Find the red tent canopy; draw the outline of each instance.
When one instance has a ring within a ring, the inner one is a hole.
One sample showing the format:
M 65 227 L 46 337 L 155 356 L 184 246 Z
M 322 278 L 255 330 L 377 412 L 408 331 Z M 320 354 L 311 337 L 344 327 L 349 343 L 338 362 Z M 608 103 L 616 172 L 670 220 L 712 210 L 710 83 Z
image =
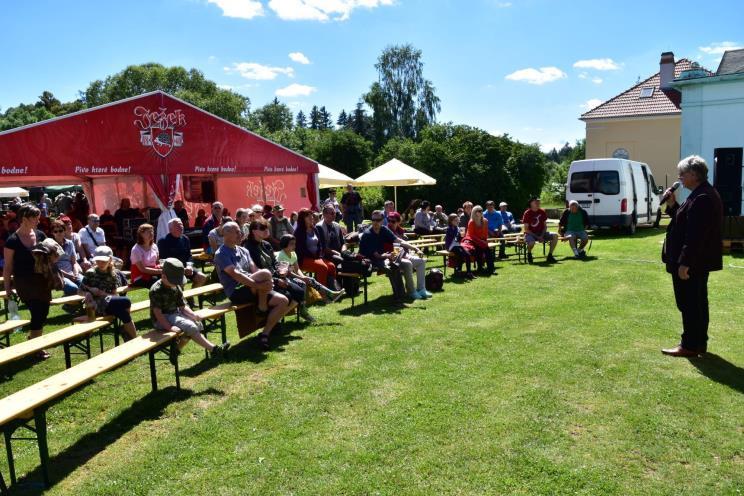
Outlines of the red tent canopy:
M 317 207 L 317 189 L 315 179 L 318 169 L 316 162 L 163 92 L 157 91 L 0 133 L 0 185 L 28 185 L 74 183 L 93 185 L 96 179 L 107 176 L 111 179 L 123 176 L 142 176 L 158 199 L 166 206 L 175 194 L 176 175 L 227 177 L 304 175 L 306 206 Z

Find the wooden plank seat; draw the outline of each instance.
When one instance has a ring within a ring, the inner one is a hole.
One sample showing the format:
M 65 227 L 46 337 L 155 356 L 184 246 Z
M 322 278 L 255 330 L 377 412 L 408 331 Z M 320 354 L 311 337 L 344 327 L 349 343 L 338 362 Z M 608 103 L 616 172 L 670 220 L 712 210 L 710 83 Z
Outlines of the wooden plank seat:
M 67 368 L 71 367 L 71 347 L 77 347 L 90 359 L 90 335 L 110 325 L 111 321 L 101 320 L 79 324 L 74 324 L 29 340 L 24 341 L 8 347 L 0 349 L 0 367 L 25 357 L 59 345 L 64 345 L 65 351 L 65 363 Z
M 226 315 L 230 312 L 253 306 L 252 302 L 237 305 L 229 303 L 222 304 L 213 306 L 209 308 L 196 310 L 195 314 L 199 316 L 202 320 L 203 327 L 202 334 L 208 338 L 208 333 L 219 330 L 221 335 L 221 339 L 223 344 L 227 341 Z M 209 352 L 205 351 L 205 356 L 209 358 Z
M 158 390 L 156 371 L 156 353 L 163 352 L 170 361 L 171 345 L 180 333 L 169 331 L 151 331 L 103 353 L 8 396 L 0 400 L 0 426 L 4 434 L 11 485 L 16 483 L 16 477 L 12 449 L 12 440 L 34 440 L 28 437 L 12 437 L 17 429 L 23 428 L 35 435 L 39 450 L 42 476 L 45 486 L 49 487 L 47 433 L 46 412 L 49 407 L 102 374 L 126 364 L 143 355 L 149 355 L 152 391 Z M 176 387 L 180 391 L 180 380 L 177 355 L 173 359 L 175 371 Z
M 54 298 L 50 301 L 50 305 L 78 305 L 83 303 L 85 299 L 82 295 L 70 295 L 69 296 L 65 296 Z M 127 292 L 133 289 L 129 286 L 121 286 L 116 288 L 117 294 L 122 294 Z
M 447 276 L 446 273 L 448 262 L 448 257 L 454 257 L 456 254 L 445 249 L 440 249 L 435 252 L 435 255 L 443 257 L 443 275 Z M 490 239 L 501 239 L 499 238 L 489 238 L 488 248 L 494 251 L 497 246 L 499 246 L 501 241 L 490 241 Z M 505 241 L 508 243 L 510 241 Z
M 10 346 L 10 335 L 15 329 L 24 327 L 30 323 L 30 320 L 21 319 L 17 320 L 8 320 L 0 324 L 0 349 Z
M 722 240 L 722 249 L 723 253 L 730 253 L 735 245 L 744 249 L 744 238 L 740 239 L 741 238 L 728 238 Z

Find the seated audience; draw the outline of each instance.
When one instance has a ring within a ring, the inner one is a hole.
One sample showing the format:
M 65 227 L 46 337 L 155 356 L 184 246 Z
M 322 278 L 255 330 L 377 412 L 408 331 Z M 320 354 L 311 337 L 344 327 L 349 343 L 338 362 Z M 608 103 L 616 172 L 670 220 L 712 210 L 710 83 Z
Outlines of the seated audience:
M 85 273 L 79 293 L 86 298 L 86 306 L 91 305 L 95 307 L 95 311 L 97 316 L 111 315 L 117 318 L 122 324 L 125 341 L 136 337 L 136 329 L 130 314 L 131 302 L 129 298 L 117 294 L 118 279 L 116 275 L 113 260 L 113 251 L 108 246 L 100 246 L 94 250 L 92 258 L 94 266 Z
M 424 200 L 421 204 L 414 217 L 414 232 L 419 235 L 439 234 L 444 233 L 444 229 L 436 228 L 436 223 L 432 216 L 430 204 L 428 201 Z
M 248 250 L 252 260 L 258 269 L 270 270 L 273 278 L 274 291 L 285 296 L 289 300 L 292 307 L 296 304 L 300 305 L 300 315 L 307 323 L 316 321 L 309 313 L 305 305 L 306 287 L 304 282 L 287 279 L 287 273 L 280 274 L 277 260 L 272 246 L 268 241 L 269 233 L 268 224 L 265 219 L 260 218 L 250 223 L 248 237 L 244 240 L 243 245 Z
M 486 210 L 483 214 L 488 223 L 489 237 L 493 237 L 502 238 L 504 226 L 501 212 L 495 209 L 495 202 L 491 200 L 486 202 Z M 500 241 L 499 258 L 506 258 L 505 251 L 505 241 Z
M 284 207 L 280 204 L 276 204 L 273 208 L 273 215 L 269 221 L 269 237 L 268 241 L 271 243 L 275 250 L 279 250 L 280 239 L 286 234 L 294 234 L 294 228 L 292 227 L 290 219 L 284 216 Z
M 410 298 L 415 299 L 429 298 L 433 294 L 425 290 L 425 268 L 426 262 L 421 256 L 417 256 L 409 251 L 405 251 L 397 260 L 403 273 L 407 293 Z M 384 243 L 384 250 L 387 252 L 396 252 L 396 246 L 408 240 L 401 225 L 402 217 L 398 212 L 391 212 L 388 216 L 388 228 L 397 238 L 392 244 Z M 417 281 L 415 286 L 413 280 L 413 273 L 415 270 L 417 277 Z M 416 248 L 415 252 L 422 256 L 421 250 Z
M 446 250 L 454 254 L 456 260 L 455 271 L 455 275 L 462 275 L 462 266 L 465 262 L 467 271 L 464 276 L 469 279 L 476 278 L 471 269 L 471 254 L 462 246 L 461 242 L 463 238 L 459 226 L 459 216 L 455 213 L 449 215 L 449 224 L 444 241 Z
M 64 279 L 64 284 L 63 291 L 66 296 L 77 294 L 83 278 L 83 271 L 77 261 L 77 255 L 73 241 L 65 237 L 65 223 L 59 220 L 55 220 L 52 224 L 52 235 L 54 239 L 62 249 L 64 254 L 59 257 L 56 263 L 58 269 Z M 71 306 L 64 309 L 71 310 Z
M 290 274 L 294 277 L 298 278 L 318 291 L 324 299 L 325 303 L 336 302 L 345 292 L 344 288 L 337 291 L 332 290 L 322 284 L 312 277 L 305 275 L 299 267 L 298 259 L 295 251 L 296 245 L 296 239 L 294 235 L 289 234 L 285 234 L 280 241 L 280 250 L 276 254 L 276 260 L 280 263 L 284 262 L 289 265 Z M 328 209 L 333 209 L 330 205 Z
M 470 218 L 473 206 L 473 202 L 467 201 L 463 203 L 463 204 L 459 219 L 459 227 L 463 229 L 467 228 Z
M 88 216 L 88 224 L 79 231 L 79 235 L 83 251 L 84 251 L 84 258 L 89 259 L 91 258 L 93 253 L 97 247 L 106 245 L 106 240 L 105 233 L 100 226 L 100 219 L 98 215 L 93 213 Z
M 522 221 L 525 231 L 525 239 L 528 249 L 527 258 L 529 264 L 533 263 L 533 258 L 532 251 L 536 242 L 544 243 L 549 242 L 550 244 L 549 253 L 546 259 L 549 263 L 555 263 L 556 259 L 552 256 L 558 240 L 557 235 L 547 230 L 547 215 L 546 211 L 540 208 L 540 198 L 533 197 L 529 201 L 529 207 L 523 214 Z
M 302 208 L 298 215 L 298 227 L 295 233 L 299 266 L 303 271 L 314 273 L 320 282 L 333 289 L 337 289 L 336 276 L 336 266 L 334 262 L 330 260 L 326 260 L 322 258 L 321 244 L 315 226 L 313 213 L 308 209 Z
M 582 208 L 576 200 L 569 201 L 569 208 L 565 209 L 561 216 L 559 223 L 559 233 L 569 238 L 569 242 L 572 250 L 576 258 L 586 258 L 585 248 L 588 242 L 588 234 L 586 230 L 590 227 L 589 218 L 587 212 Z M 577 247 L 577 239 L 581 241 Z
M 120 207 L 114 213 L 114 220 L 118 234 L 122 236 L 124 232 L 124 219 L 134 219 L 142 216 L 138 210 L 131 207 L 131 202 L 129 198 L 122 198 L 120 202 Z
M 521 224 L 517 223 L 514 218 L 513 214 L 507 210 L 508 204 L 502 201 L 499 205 L 499 207 L 504 225 L 504 232 L 511 233 L 516 233 L 521 232 L 522 228 Z
M 234 221 L 229 217 L 225 216 L 221 218 L 221 223 L 217 225 L 214 229 L 210 230 L 208 234 L 208 244 L 209 244 L 207 252 L 211 254 L 216 253 L 217 249 L 224 243 L 223 236 L 223 226 L 228 222 Z M 242 234 L 242 228 L 241 231 Z
M 336 220 L 335 210 L 332 205 L 327 205 L 323 207 L 321 222 L 316 224 L 315 229 L 320 242 L 321 250 L 321 256 L 324 260 L 329 261 L 337 265 L 343 262 L 343 258 L 341 254 L 347 249 L 345 243 L 341 226 Z
M 211 230 L 223 224 L 222 223 L 223 211 L 224 207 L 222 203 L 218 201 L 214 201 L 211 206 L 211 214 L 204 222 L 202 226 L 202 234 L 205 249 L 209 247 L 208 241 L 208 236 Z
M 391 212 L 395 211 L 395 206 L 393 201 L 391 200 L 387 200 L 384 202 L 383 211 L 383 225 L 387 227 L 388 225 L 388 216 Z
M 472 208 L 470 221 L 468 223 L 465 237 L 462 241 L 462 245 L 469 251 L 473 253 L 476 261 L 478 271 L 483 273 L 483 261 L 485 258 L 486 264 L 486 274 L 491 275 L 494 271 L 494 258 L 493 253 L 488 245 L 488 224 L 483 215 L 483 209 L 479 204 Z
M 79 234 L 73 229 L 73 221 L 67 216 L 63 215 L 57 219 L 64 223 L 65 231 L 65 238 L 73 242 L 73 243 L 77 257 L 77 261 L 84 273 L 93 265 L 88 259 L 84 251 Z
M 194 224 L 194 228 L 201 229 L 203 228 L 204 223 L 206 220 L 206 214 L 205 210 L 200 208 L 201 209 L 198 209 Z
M 444 213 L 442 205 L 436 205 L 433 215 L 434 222 L 436 227 L 442 229 L 447 230 L 449 223 L 447 214 Z
M 290 216 L 290 223 L 292 227 L 293 231 L 296 230 L 297 226 L 298 213 L 295 211 L 293 211 Z
M 193 267 L 190 240 L 184 233 L 184 227 L 180 218 L 173 218 L 168 223 L 169 233 L 157 242 L 159 257 L 163 259 L 172 258 L 178 259 L 185 267 L 185 274 L 188 279 L 192 280 L 192 287 L 198 287 L 204 285 L 207 279 L 206 275 L 197 270 Z
M 179 331 L 183 332 L 171 357 L 171 361 L 175 362 L 176 355 L 180 353 L 181 349 L 191 340 L 195 341 L 201 347 L 210 352 L 213 358 L 222 358 L 230 346 L 229 342 L 219 345 L 212 344 L 201 332 L 203 328 L 200 317 L 192 311 L 185 300 L 183 294 L 183 286 L 186 282 L 185 268 L 179 259 L 167 258 L 163 262 L 161 279 L 153 284 L 149 291 L 150 309 L 150 315 L 155 329 Z M 178 217 L 171 220 L 181 221 Z
M 391 262 L 396 263 L 405 258 L 405 252 L 397 253 L 385 249 L 386 244 L 399 245 L 410 252 L 421 254 L 420 250 L 397 237 L 388 227 L 382 226 L 383 215 L 381 211 L 377 210 L 371 214 L 372 226 L 362 233 L 360 243 L 360 253 L 370 260 L 371 264 L 378 269 L 387 271 Z M 409 287 L 406 288 L 410 298 L 421 299 L 430 297 L 431 293 L 427 292 L 425 288 L 425 274 L 421 272 L 417 263 L 417 284 L 413 288 L 412 273 Z M 413 269 L 413 263 L 410 263 L 411 269 Z M 402 263 L 401 270 L 405 270 Z M 409 283 L 407 276 L 406 282 Z
M 224 243 L 217 251 L 214 260 L 219 279 L 224 288 L 225 293 L 232 303 L 237 304 L 256 302 L 259 313 L 268 313 L 263 331 L 259 334 L 259 344 L 262 349 L 268 349 L 271 332 L 291 307 L 288 298 L 274 291 L 272 273 L 268 270 L 257 268 L 253 262 L 247 249 L 239 245 L 242 235 L 236 222 L 228 222 L 223 229 Z
M 149 288 L 160 277 L 162 270 L 159 266 L 159 250 L 157 245 L 154 241 L 154 227 L 150 224 L 145 223 L 139 226 L 136 237 L 136 244 L 132 247 L 130 256 L 131 268 L 131 276 L 132 286 L 143 287 Z

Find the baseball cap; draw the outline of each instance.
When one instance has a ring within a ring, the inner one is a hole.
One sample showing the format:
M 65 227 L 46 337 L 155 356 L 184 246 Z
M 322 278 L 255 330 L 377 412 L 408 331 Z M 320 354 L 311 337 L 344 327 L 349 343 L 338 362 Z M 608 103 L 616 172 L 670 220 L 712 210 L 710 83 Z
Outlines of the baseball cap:
M 285 210 L 283 206 L 280 204 L 276 204 L 275 206 L 274 204 L 273 210 L 274 212 L 283 211 Z
M 171 284 L 178 285 L 183 285 L 187 283 L 183 265 L 181 261 L 175 258 L 168 258 L 163 261 L 162 268 L 162 272 L 163 274 Z
M 105 261 L 107 262 L 113 260 L 113 252 L 110 247 L 106 246 L 98 246 L 94 251 L 93 261 Z
M 507 203 L 502 201 L 501 203 L 500 201 L 499 207 L 508 206 L 508 204 Z

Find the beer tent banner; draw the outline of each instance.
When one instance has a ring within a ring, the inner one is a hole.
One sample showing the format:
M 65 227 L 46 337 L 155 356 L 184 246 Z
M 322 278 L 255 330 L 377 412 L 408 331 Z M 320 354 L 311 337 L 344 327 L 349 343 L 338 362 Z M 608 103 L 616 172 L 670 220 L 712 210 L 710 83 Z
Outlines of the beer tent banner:
M 274 203 L 282 201 L 287 209 L 306 207 L 317 208 L 318 200 L 317 181 L 318 166 L 316 162 L 163 92 L 157 91 L 0 133 L 0 186 L 83 184 L 96 211 L 118 208 L 118 198 L 130 197 L 135 205 L 152 205 L 153 201 L 162 208 L 175 198 L 190 195 L 177 185 L 194 184 L 189 178 L 212 180 L 214 196 L 232 210 L 255 203 Z

